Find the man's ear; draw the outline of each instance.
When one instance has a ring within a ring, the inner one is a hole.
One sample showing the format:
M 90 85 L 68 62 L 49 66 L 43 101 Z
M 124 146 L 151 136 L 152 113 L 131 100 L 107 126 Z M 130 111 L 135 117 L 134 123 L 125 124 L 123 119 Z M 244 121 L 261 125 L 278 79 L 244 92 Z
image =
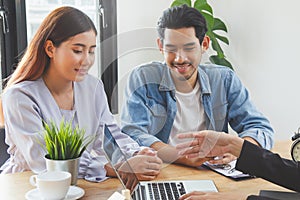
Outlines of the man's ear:
M 162 54 L 163 52 L 163 43 L 160 38 L 157 38 L 157 44 L 159 49 Z
M 53 57 L 55 47 L 54 46 L 52 41 L 51 40 L 47 40 L 45 43 L 44 48 L 47 55 L 51 58 Z
M 209 47 L 210 39 L 206 34 L 203 40 L 201 46 L 203 54 Z

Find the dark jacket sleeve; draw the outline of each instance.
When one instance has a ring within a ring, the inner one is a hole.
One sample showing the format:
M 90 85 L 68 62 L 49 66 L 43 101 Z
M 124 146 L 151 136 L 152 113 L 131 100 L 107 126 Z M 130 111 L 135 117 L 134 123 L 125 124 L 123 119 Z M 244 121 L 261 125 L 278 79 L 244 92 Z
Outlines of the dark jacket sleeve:
M 245 141 L 243 145 L 242 150 L 240 156 L 237 161 L 236 168 L 237 169 L 245 173 L 251 174 L 269 181 L 289 189 L 300 192 L 300 173 L 299 162 L 294 162 L 294 161 L 282 158 L 279 155 L 265 149 L 259 147 L 247 141 Z
M 268 197 L 260 196 L 253 195 L 251 195 L 247 197 L 247 200 L 279 200 L 277 199 L 272 198 Z

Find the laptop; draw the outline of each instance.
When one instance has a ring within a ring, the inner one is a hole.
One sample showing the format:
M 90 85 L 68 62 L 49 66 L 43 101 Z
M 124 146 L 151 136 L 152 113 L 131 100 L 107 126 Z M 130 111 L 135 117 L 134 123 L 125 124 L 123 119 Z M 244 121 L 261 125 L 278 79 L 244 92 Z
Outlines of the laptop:
M 128 163 L 128 159 L 125 155 L 115 139 L 112 134 L 107 125 L 104 125 L 103 134 L 103 149 L 109 163 L 112 165 L 113 169 L 116 173 L 118 178 L 125 189 L 126 187 L 126 180 L 122 180 L 120 175 L 115 168 L 114 165 L 117 161 L 121 159 L 129 165 L 129 169 L 131 170 L 130 174 L 132 173 L 134 181 L 131 181 L 137 184 L 126 189 L 135 188 L 131 192 L 131 198 L 134 200 L 161 200 L 178 199 L 182 195 L 194 191 L 199 191 L 218 192 L 217 188 L 212 180 L 178 180 L 156 181 L 139 181 L 133 170 Z

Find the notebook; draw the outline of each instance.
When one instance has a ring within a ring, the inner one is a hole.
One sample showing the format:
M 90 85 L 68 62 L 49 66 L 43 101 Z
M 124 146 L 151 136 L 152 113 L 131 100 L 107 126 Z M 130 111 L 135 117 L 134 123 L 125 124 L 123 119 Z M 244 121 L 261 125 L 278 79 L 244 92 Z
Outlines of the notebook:
M 133 200 L 158 200 L 162 199 L 166 200 L 171 199 L 178 199 L 182 195 L 196 190 L 201 191 L 218 192 L 217 188 L 212 180 L 179 180 L 157 181 L 139 181 L 132 168 L 130 168 L 132 175 L 135 180 L 133 181 L 136 185 L 132 191 L 131 189 L 131 196 Z M 104 125 L 103 142 L 103 149 L 107 157 L 108 162 L 110 162 L 124 188 L 126 188 L 125 183 L 126 181 L 122 179 L 120 175 L 114 167 L 114 163 L 118 160 L 123 159 L 128 165 L 128 160 L 120 147 L 113 136 L 109 129 L 107 125 Z

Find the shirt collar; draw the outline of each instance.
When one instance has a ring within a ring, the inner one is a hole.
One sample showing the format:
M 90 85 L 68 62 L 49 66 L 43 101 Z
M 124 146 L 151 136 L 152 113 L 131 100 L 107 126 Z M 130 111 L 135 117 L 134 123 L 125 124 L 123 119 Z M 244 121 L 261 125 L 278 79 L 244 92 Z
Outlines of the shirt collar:
M 164 62 L 163 64 L 164 66 L 162 70 L 162 78 L 161 82 L 159 86 L 159 90 L 162 91 L 175 91 L 175 89 L 176 89 L 173 81 L 171 75 L 170 70 L 166 63 Z
M 209 81 L 209 79 L 206 73 L 199 64 L 198 71 L 198 80 L 200 84 L 201 88 L 201 93 L 204 94 L 209 94 L 211 93 L 211 89 Z
M 162 91 L 175 91 L 176 89 L 173 81 L 171 75 L 170 70 L 166 63 L 164 62 L 163 64 L 164 66 L 162 70 L 162 78 L 161 82 L 159 86 L 159 90 Z M 199 65 L 198 70 L 198 80 L 200 84 L 201 88 L 201 93 L 204 94 L 210 94 L 211 92 L 210 84 L 209 83 L 209 79 L 206 73 L 201 67 L 201 65 Z

